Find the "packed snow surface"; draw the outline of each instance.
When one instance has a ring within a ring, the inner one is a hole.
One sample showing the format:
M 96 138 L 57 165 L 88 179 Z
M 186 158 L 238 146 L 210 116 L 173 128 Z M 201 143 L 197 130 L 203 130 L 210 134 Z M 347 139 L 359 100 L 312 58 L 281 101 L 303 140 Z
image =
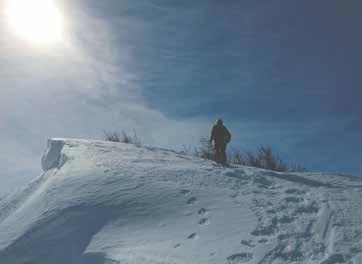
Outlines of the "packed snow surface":
M 181 155 L 175 151 L 110 142 L 63 139 L 53 139 L 48 141 L 48 146 L 42 161 L 44 174 L 22 191 L 11 195 L 0 201 L 0 264 L 192 264 L 286 263 L 327 264 L 345 263 L 362 264 L 362 179 L 358 177 L 317 173 L 279 173 L 243 166 L 219 166 L 210 161 Z

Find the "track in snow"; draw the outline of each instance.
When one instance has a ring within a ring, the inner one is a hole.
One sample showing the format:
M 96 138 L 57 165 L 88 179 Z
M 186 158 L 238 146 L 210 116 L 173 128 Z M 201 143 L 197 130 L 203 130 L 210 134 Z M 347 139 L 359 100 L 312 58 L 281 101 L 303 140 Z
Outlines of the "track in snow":
M 173 151 L 97 141 L 71 140 L 61 140 L 62 149 L 48 150 L 45 160 L 46 173 L 22 192 L 7 197 L 0 201 L 0 264 L 65 264 L 135 264 L 182 264 L 187 263 L 204 264 L 239 264 L 243 263 L 274 264 L 298 263 L 313 264 L 362 264 L 362 178 L 340 175 L 327 175 L 314 173 L 286 174 L 239 166 L 216 167 L 209 161 L 183 156 Z

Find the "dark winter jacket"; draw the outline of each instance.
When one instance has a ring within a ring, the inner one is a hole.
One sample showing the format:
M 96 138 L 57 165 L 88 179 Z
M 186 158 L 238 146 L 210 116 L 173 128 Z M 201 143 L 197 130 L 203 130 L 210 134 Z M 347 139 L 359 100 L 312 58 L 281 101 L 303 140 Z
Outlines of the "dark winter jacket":
M 222 144 L 226 144 L 229 143 L 231 139 L 231 135 L 227 128 L 225 126 L 218 124 L 217 124 L 213 126 L 211 134 L 210 143 L 213 139 L 216 145 Z

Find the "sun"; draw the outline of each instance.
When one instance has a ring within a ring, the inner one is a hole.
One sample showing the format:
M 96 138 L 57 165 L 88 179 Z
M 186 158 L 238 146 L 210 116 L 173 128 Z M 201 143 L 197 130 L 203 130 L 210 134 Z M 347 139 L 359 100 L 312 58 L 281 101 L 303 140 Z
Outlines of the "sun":
M 54 0 L 7 0 L 6 14 L 8 22 L 12 32 L 17 34 L 19 37 L 32 42 L 42 44 L 46 44 L 55 43 L 61 41 L 63 34 L 63 19 L 60 10 L 58 9 Z

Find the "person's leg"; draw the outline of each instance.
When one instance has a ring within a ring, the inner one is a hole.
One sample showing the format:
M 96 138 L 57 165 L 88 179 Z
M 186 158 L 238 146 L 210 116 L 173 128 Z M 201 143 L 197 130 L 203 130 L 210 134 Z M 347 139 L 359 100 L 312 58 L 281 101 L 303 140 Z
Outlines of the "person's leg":
M 213 152 L 213 160 L 216 161 L 217 161 L 217 150 L 215 146 L 214 145 Z
M 225 164 L 227 163 L 226 148 L 226 144 L 223 144 L 220 148 L 220 157 L 221 163 Z
M 217 163 L 221 162 L 221 155 L 220 146 L 219 144 L 215 144 L 214 149 L 214 155 L 215 155 L 214 159 Z

